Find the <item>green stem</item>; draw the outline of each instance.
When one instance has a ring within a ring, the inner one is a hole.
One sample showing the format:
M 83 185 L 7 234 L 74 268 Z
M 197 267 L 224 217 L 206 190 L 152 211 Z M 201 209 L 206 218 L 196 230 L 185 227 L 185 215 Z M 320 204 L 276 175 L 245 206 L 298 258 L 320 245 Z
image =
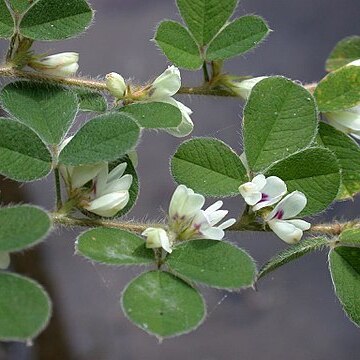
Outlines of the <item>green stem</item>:
M 203 69 L 204 81 L 205 83 L 209 83 L 210 79 L 208 71 L 206 62 L 204 61 L 202 68 Z
M 59 170 L 60 169 L 56 168 L 54 170 L 55 183 L 56 195 L 56 208 L 57 210 L 61 209 L 63 205 L 62 202 L 61 190 L 60 175 Z

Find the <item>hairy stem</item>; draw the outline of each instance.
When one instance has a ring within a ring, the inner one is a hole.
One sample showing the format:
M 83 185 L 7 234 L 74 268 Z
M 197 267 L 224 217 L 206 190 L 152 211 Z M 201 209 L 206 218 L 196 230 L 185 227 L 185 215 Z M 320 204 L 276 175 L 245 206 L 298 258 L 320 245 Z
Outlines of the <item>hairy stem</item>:
M 78 87 L 101 91 L 108 91 L 105 81 L 98 81 L 82 77 L 69 77 L 65 78 L 45 75 L 41 73 L 18 70 L 10 66 L 0 66 L 0 77 L 20 78 L 30 80 L 39 81 L 73 87 Z M 237 95 L 224 89 L 216 89 L 212 88 L 207 85 L 202 86 L 188 87 L 181 87 L 177 94 L 203 95 L 210 96 L 233 97 L 238 97 Z M 316 83 L 305 85 L 305 86 L 309 91 L 313 91 L 316 87 Z

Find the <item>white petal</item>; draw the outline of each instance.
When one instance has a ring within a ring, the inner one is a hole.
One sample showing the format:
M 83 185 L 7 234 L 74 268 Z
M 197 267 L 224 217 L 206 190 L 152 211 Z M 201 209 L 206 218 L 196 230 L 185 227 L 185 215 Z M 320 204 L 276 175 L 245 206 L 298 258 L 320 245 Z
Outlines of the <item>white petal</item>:
M 223 202 L 219 200 L 219 201 L 216 202 L 210 206 L 205 210 L 205 213 L 209 214 L 216 211 L 222 207 L 223 203 Z
M 240 96 L 244 99 L 248 99 L 253 88 L 257 83 L 266 78 L 268 77 L 264 76 L 260 76 L 262 77 L 257 77 L 235 83 L 234 84 L 233 90 Z
M 48 75 L 61 77 L 65 77 L 73 75 L 76 73 L 79 67 L 80 66 L 76 63 L 68 65 L 66 65 L 52 69 L 52 68 L 46 69 L 48 68 L 41 69 L 41 72 Z
M 192 110 L 181 103 L 170 97 L 162 100 L 161 101 L 161 102 L 168 103 L 174 106 L 178 107 L 178 108 L 181 112 L 182 116 L 182 120 L 180 124 L 175 128 L 168 128 L 164 129 L 165 131 L 174 136 L 179 137 L 183 137 L 189 135 L 192 131 L 194 127 L 193 123 L 190 117 L 191 113 L 192 115 Z
M 256 186 L 256 190 L 263 192 L 263 188 L 265 187 L 267 182 L 266 178 L 263 174 L 259 174 L 253 178 L 251 182 Z
M 280 201 L 266 219 L 267 222 L 272 219 L 279 211 L 282 212 L 282 219 L 284 220 L 289 219 L 299 214 L 305 207 L 307 203 L 306 196 L 302 192 L 298 191 L 294 191 L 286 196 L 283 200 Z
M 153 101 L 162 99 L 168 97 L 172 96 L 177 93 L 181 86 L 181 78 L 179 69 L 174 66 L 171 66 L 166 70 L 158 77 L 153 81 L 152 86 L 153 91 L 150 96 Z
M 305 231 L 310 229 L 311 225 L 310 223 L 300 219 L 294 219 L 290 220 L 287 220 L 287 222 L 292 224 L 301 230 Z
M 275 219 L 268 222 L 269 226 L 276 235 L 282 240 L 289 244 L 294 244 L 300 241 L 301 238 L 303 234 L 303 231 L 292 224 L 288 221 L 282 220 L 277 220 Z
M 0 252 L 0 269 L 7 269 L 9 267 L 10 263 L 10 257 L 9 253 L 5 252 Z
M 103 193 L 104 190 L 106 189 L 108 172 L 108 163 L 105 163 L 99 171 L 97 175 L 94 179 L 95 191 L 95 195 Z
M 275 176 L 271 176 L 267 178 L 266 179 L 266 183 L 264 187 L 263 187 L 261 191 L 262 193 L 267 195 L 271 198 L 281 196 L 287 193 L 287 187 L 284 181 L 281 179 Z
M 262 208 L 270 206 L 276 203 L 281 200 L 282 196 L 282 195 L 275 197 L 268 200 L 262 201 L 257 203 L 252 209 L 253 211 L 257 211 L 261 209 Z
M 91 180 L 94 179 L 104 166 L 104 162 L 99 164 L 91 165 L 79 166 L 73 167 L 71 173 L 71 183 L 72 187 L 76 188 L 80 188 L 81 187 Z
M 127 174 L 123 176 L 120 179 L 114 180 L 106 185 L 105 189 L 104 190 L 103 188 L 101 192 L 97 191 L 97 197 L 102 196 L 106 194 L 122 191 L 126 191 L 130 189 L 132 182 L 133 178 L 131 174 Z
M 79 54 L 75 52 L 63 52 L 65 53 L 60 53 L 48 56 L 45 57 L 37 61 L 37 62 L 41 63 L 42 66 L 52 67 L 56 67 L 66 65 L 68 65 L 79 62 Z
M 201 231 L 203 235 L 206 239 L 219 240 L 220 240 L 224 237 L 225 233 L 221 228 L 215 227 L 211 227 L 207 229 L 205 229 L 202 231 Z
M 106 217 L 110 217 L 115 215 L 119 211 L 126 206 L 129 200 L 129 194 L 128 190 L 123 192 L 119 192 L 115 193 L 107 194 L 96 199 L 92 201 L 86 206 L 84 208 L 91 212 L 92 212 L 100 216 Z
M 259 192 L 259 191 L 248 194 L 241 193 L 241 189 L 239 187 L 240 192 L 243 197 L 245 201 L 248 205 L 252 206 L 256 204 L 261 200 L 262 196 L 261 192 Z
M 224 230 L 230 227 L 234 224 L 236 223 L 236 219 L 232 218 L 231 218 L 227 220 L 218 226 L 218 228 L 222 229 L 223 230 Z
M 342 111 L 330 112 L 326 113 L 326 116 L 329 121 L 333 126 L 341 131 L 348 133 L 360 131 L 360 113 L 358 113 L 355 109 L 355 112 L 352 108 L 348 110 Z
M 193 189 L 190 189 L 183 185 L 179 185 L 175 191 L 170 202 L 169 211 L 170 219 L 176 214 L 180 216 L 180 217 L 185 216 L 190 217 L 195 215 L 195 213 L 199 211 L 205 203 L 205 199 L 202 195 L 194 193 Z
M 107 181 L 108 183 L 112 181 L 120 178 L 124 173 L 127 166 L 127 163 L 125 162 L 123 163 L 121 163 L 118 165 L 109 173 L 107 177 Z
M 360 66 L 360 59 L 356 59 L 358 60 L 355 60 L 347 64 L 346 66 Z
M 209 214 L 208 215 L 208 216 L 211 226 L 213 226 L 220 222 L 228 213 L 228 210 L 220 210 L 213 212 Z

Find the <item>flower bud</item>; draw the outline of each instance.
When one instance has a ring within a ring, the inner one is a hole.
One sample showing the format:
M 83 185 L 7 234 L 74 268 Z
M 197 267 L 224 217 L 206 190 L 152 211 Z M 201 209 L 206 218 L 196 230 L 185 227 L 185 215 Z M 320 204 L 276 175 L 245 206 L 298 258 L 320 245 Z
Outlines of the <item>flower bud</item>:
M 42 72 L 48 75 L 58 76 L 63 77 L 70 76 L 75 74 L 79 67 L 78 63 L 79 59 L 79 54 L 74 52 L 66 52 L 48 56 L 38 59 L 31 60 L 28 65 L 37 71 Z
M 346 65 L 347 66 L 360 66 L 360 59 L 358 59 L 356 60 L 351 62 Z
M 121 98 L 125 95 L 126 89 L 127 87 L 123 77 L 119 74 L 115 72 L 113 72 L 106 75 L 106 85 L 109 91 L 113 96 L 117 98 Z
M 170 241 L 168 236 L 165 230 L 160 228 L 156 228 L 148 227 L 142 234 L 142 235 L 147 237 L 146 242 L 146 247 L 149 248 L 162 248 L 169 253 L 173 252 L 172 251 Z
M 240 96 L 244 99 L 246 100 L 248 99 L 253 88 L 257 83 L 268 77 L 265 76 L 260 76 L 262 77 L 257 77 L 249 79 L 239 82 L 234 82 L 233 85 L 232 89 L 236 94 Z

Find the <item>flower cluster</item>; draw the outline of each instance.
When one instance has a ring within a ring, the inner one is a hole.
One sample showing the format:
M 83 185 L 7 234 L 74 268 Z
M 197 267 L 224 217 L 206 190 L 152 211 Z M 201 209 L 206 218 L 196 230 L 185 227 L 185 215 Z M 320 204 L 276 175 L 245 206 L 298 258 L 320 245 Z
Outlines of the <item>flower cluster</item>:
M 281 200 L 281 199 L 287 192 L 286 184 L 280 178 L 273 176 L 266 178 L 263 174 L 259 174 L 250 182 L 240 185 L 239 190 L 247 204 L 251 206 L 253 211 L 257 211 L 263 208 L 276 204 L 275 208 L 266 216 L 265 220 L 269 226 L 276 234 L 282 240 L 290 244 L 297 243 L 302 237 L 304 230 L 308 230 L 312 226 L 308 222 L 298 219 L 291 219 L 296 216 L 305 208 L 307 201 L 306 196 L 299 191 L 295 191 L 287 195 Z
M 217 240 L 221 240 L 225 235 L 224 230 L 235 223 L 235 219 L 231 219 L 219 224 L 229 211 L 220 209 L 224 202 L 218 201 L 204 210 L 202 208 L 205 202 L 205 197 L 197 193 L 183 185 L 179 185 L 172 196 L 169 207 L 168 232 L 160 228 L 148 228 L 142 234 L 147 237 L 146 245 L 150 248 L 157 248 L 161 247 L 166 251 L 170 253 L 175 242 L 203 238 Z
M 137 101 L 144 102 L 161 102 L 170 104 L 178 108 L 182 115 L 182 120 L 179 126 L 175 128 L 169 128 L 165 130 L 174 136 L 181 137 L 189 135 L 192 131 L 194 126 L 190 116 L 193 111 L 180 102 L 174 99 L 173 96 L 177 93 L 181 86 L 181 78 L 179 69 L 174 66 L 170 66 L 148 86 L 143 89 L 137 96 Z M 107 87 L 111 94 L 117 98 L 122 99 L 127 95 L 128 87 L 123 77 L 119 74 L 113 72 L 106 75 L 106 81 Z
M 34 58 L 27 64 L 35 70 L 43 73 L 47 75 L 55 76 L 60 77 L 65 77 L 73 75 L 76 73 L 79 67 L 78 63 L 79 59 L 79 54 L 74 52 L 66 52 L 39 58 Z
M 110 217 L 114 216 L 127 205 L 129 198 L 129 190 L 133 180 L 132 175 L 128 174 L 124 175 L 127 165 L 125 162 L 118 165 L 109 172 L 109 167 L 107 163 L 102 163 L 94 165 L 82 166 L 61 166 L 60 170 L 65 181 L 68 187 L 70 198 L 74 192 L 80 194 L 78 203 L 80 207 L 88 211 L 103 217 Z M 83 186 L 92 180 L 91 187 L 87 188 Z

